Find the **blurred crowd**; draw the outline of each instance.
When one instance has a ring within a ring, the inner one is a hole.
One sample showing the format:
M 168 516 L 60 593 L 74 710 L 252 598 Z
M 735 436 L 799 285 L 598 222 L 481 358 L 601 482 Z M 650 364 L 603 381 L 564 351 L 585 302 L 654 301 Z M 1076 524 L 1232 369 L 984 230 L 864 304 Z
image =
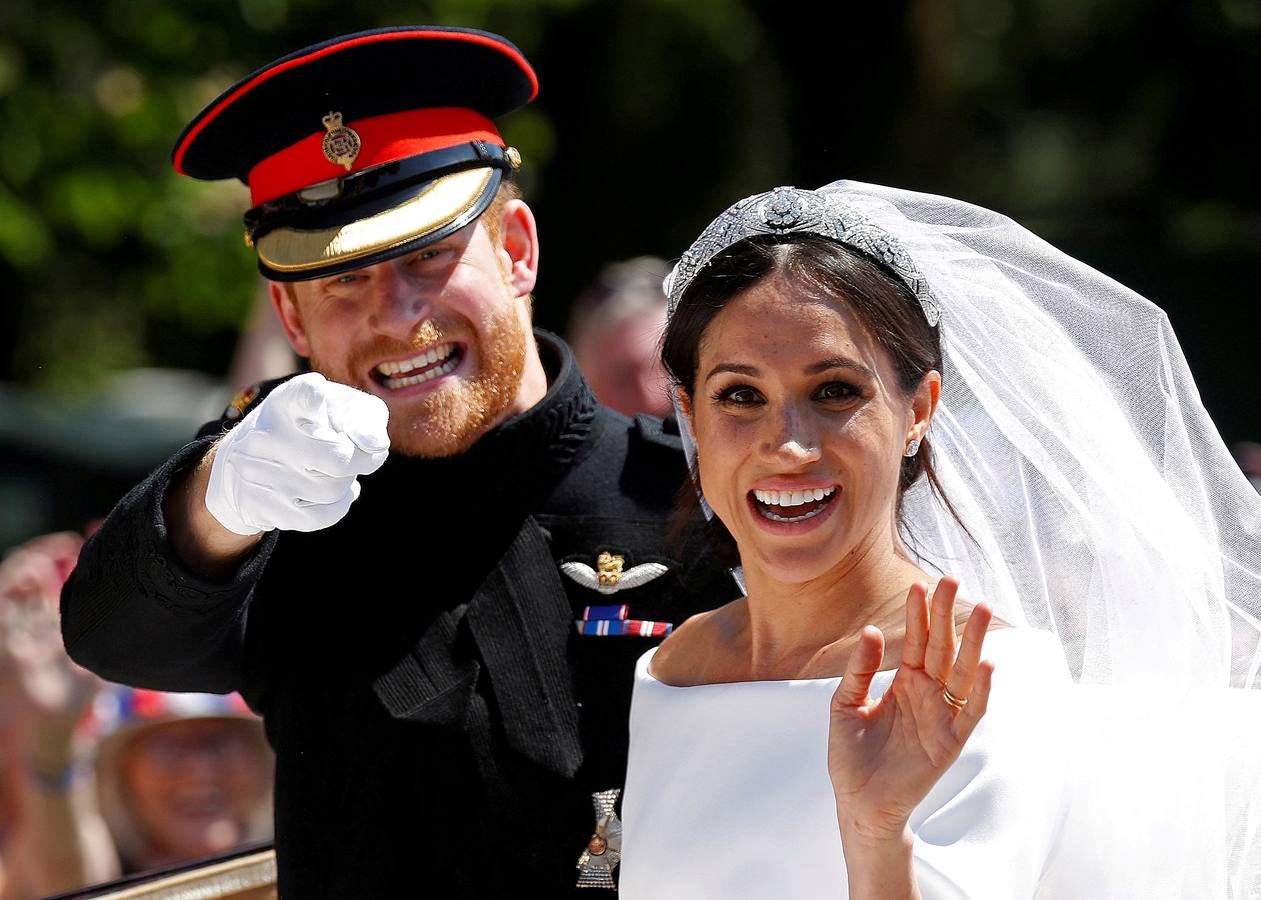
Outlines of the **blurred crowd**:
M 84 537 L 71 531 L 44 535 L 11 550 L 0 564 L 0 899 L 41 897 L 111 878 L 209 856 L 270 835 L 271 760 L 260 723 L 238 695 L 171 694 L 105 683 L 71 662 L 62 648 L 58 616 L 59 590 L 75 563 Z
M 0 561 L 0 900 L 43 897 L 122 876 L 192 861 L 271 838 L 272 758 L 260 722 L 239 695 L 174 694 L 107 683 L 78 666 L 64 653 L 59 624 L 59 594 L 94 523 L 80 532 L 64 531 L 40 535 L 12 547 Z M 224 384 L 216 387 L 224 393 L 293 370 L 295 359 L 262 293 L 242 331 Z

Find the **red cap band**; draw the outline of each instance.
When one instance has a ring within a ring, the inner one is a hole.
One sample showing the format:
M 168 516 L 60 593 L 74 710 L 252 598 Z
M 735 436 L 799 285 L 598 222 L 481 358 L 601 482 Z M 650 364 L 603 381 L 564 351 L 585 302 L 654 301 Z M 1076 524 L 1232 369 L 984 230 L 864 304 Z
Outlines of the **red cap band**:
M 356 120 L 347 119 L 341 124 L 357 133 L 362 145 L 349 171 L 342 165 L 329 161 L 323 150 L 325 131 L 317 131 L 293 145 L 259 162 L 250 172 L 248 178 L 252 206 L 257 206 L 309 186 L 379 165 L 472 141 L 482 141 L 503 146 L 504 141 L 492 121 L 471 109 L 453 107 L 419 109 Z

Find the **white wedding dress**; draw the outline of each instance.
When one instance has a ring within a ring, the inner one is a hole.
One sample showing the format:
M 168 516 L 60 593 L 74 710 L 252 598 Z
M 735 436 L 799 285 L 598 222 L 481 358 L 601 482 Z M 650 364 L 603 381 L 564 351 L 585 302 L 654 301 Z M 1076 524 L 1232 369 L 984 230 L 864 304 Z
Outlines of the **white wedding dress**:
M 649 672 L 653 650 L 639 660 L 630 723 L 629 766 L 624 801 L 620 895 L 626 900 L 687 900 L 751 898 L 843 898 L 849 896 L 833 792 L 826 765 L 830 701 L 840 678 L 729 683 L 676 688 L 658 681 Z M 1069 678 L 1057 640 L 1046 633 L 1024 627 L 994 630 L 987 636 L 984 655 L 996 664 L 989 710 L 959 757 L 912 814 L 915 872 L 923 899 L 964 898 L 1006 900 L 1039 896 L 1038 886 L 1066 815 L 1068 766 L 1057 710 Z M 877 673 L 871 694 L 883 694 L 895 672 Z

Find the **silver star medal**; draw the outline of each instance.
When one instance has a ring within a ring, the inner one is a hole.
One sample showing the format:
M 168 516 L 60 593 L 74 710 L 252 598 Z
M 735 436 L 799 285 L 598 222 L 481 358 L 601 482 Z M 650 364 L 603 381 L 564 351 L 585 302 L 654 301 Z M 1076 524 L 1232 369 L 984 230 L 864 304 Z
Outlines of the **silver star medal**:
M 622 824 L 614 809 L 616 801 L 620 794 L 620 789 L 612 789 L 592 794 L 596 820 L 595 831 L 579 858 L 577 865 L 579 876 L 575 886 L 579 888 L 598 888 L 617 889 L 612 875 L 620 860 L 622 832 Z

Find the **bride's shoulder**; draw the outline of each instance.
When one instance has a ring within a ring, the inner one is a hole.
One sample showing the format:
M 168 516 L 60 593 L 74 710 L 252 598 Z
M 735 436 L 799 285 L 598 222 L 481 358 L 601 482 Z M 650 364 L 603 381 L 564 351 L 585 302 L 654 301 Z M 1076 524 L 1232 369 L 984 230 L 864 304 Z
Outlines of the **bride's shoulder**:
M 1056 680 L 1068 680 L 1068 670 L 1063 648 L 1060 641 L 1053 633 L 1022 625 L 1004 625 L 990 630 L 985 637 L 981 656 L 994 662 L 1003 678 L 1012 678 L 1023 672 L 1033 677 L 1043 678 L 1050 675 Z
M 651 660 L 650 673 L 655 680 L 674 686 L 688 686 L 703 683 L 724 649 L 729 647 L 732 634 L 738 630 L 738 620 L 746 602 L 742 599 L 692 616 L 675 629 L 658 647 Z

